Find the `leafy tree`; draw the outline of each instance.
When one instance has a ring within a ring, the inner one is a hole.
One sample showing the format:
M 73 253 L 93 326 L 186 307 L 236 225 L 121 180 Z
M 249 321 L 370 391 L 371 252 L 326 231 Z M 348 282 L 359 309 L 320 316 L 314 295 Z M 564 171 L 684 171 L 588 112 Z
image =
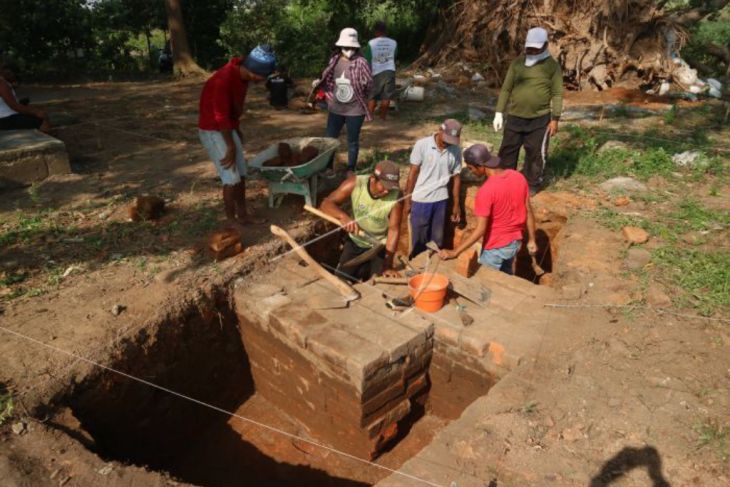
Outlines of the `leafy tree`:
M 49 72 L 57 69 L 72 70 L 78 69 L 86 54 L 94 45 L 90 27 L 91 21 L 91 12 L 85 0 L 57 0 L 40 5 L 34 0 L 3 0 L 0 10 L 0 50 L 0 55 L 3 59 L 13 61 L 20 65 L 22 70 L 32 70 L 36 72 Z
M 236 0 L 220 29 L 220 42 L 230 56 L 244 54 L 258 43 L 269 42 L 274 46 L 281 63 L 287 66 L 293 73 L 303 75 L 315 75 L 320 72 L 332 48 L 340 30 L 345 27 L 355 27 L 359 32 L 362 45 L 367 41 L 373 24 L 380 19 L 389 24 L 389 35 L 399 42 L 400 59 L 411 59 L 417 54 L 426 28 L 437 11 L 438 3 L 428 0 L 264 0 Z

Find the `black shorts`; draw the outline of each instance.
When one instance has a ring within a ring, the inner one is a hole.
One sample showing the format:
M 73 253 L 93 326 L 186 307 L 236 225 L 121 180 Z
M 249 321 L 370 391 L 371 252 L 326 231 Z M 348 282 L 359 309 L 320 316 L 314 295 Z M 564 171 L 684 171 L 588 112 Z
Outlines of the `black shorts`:
M 44 120 L 34 116 L 25 114 L 14 114 L 0 119 L 0 130 L 13 130 L 36 129 L 40 128 Z
M 356 266 L 344 267 L 343 264 L 371 249 L 363 248 L 354 243 L 348 236 L 346 236 L 344 245 L 337 269 L 336 275 L 352 282 L 360 280 L 363 281 L 368 280 L 372 275 L 381 273 L 385 257 L 385 250 L 383 249 L 369 261 Z
M 392 100 L 394 97 L 396 89 L 396 78 L 395 71 L 388 70 L 377 74 L 373 78 L 373 88 L 369 99 L 378 100 Z

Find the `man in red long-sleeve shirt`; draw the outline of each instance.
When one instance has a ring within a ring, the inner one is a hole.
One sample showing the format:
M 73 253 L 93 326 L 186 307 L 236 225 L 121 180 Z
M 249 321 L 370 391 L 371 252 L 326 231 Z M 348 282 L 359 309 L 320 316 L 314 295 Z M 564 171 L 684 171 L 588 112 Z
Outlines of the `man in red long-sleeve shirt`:
M 241 143 L 242 139 L 239 124 L 248 88 L 248 82 L 262 82 L 275 68 L 275 56 L 269 45 L 259 45 L 244 59 L 234 57 L 224 66 L 215 72 L 205 83 L 200 99 L 198 129 L 200 140 L 215 165 L 223 185 L 223 197 L 226 216 L 231 224 L 240 231 L 244 223 L 258 223 L 246 213 L 245 188 L 246 164 Z

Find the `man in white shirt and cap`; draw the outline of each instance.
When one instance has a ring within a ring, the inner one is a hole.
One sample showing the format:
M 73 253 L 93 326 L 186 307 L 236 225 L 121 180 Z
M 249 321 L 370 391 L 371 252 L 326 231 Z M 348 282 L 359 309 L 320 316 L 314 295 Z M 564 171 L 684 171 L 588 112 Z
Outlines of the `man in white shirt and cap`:
M 514 60 L 510 65 L 500 92 L 493 124 L 495 131 L 505 130 L 499 154 L 504 168 L 516 169 L 520 148 L 524 146 L 525 152 L 525 162 L 522 171 L 528 181 L 531 195 L 542 189 L 544 168 L 546 162 L 549 139 L 557 133 L 559 119 L 562 112 L 563 81 L 561 66 L 548 52 L 548 32 L 540 27 L 528 30 L 525 46 L 525 53 Z

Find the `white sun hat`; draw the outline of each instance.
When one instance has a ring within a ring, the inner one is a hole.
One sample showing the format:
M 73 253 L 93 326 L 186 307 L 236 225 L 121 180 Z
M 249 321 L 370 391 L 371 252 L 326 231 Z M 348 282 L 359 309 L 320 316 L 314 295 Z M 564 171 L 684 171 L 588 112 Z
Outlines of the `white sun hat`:
M 357 48 L 361 47 L 358 41 L 358 34 L 355 28 L 345 28 L 341 30 L 338 41 L 334 44 L 338 47 Z
M 538 27 L 529 29 L 526 39 L 525 48 L 542 48 L 545 43 L 548 42 L 548 35 L 547 31 L 543 28 Z

